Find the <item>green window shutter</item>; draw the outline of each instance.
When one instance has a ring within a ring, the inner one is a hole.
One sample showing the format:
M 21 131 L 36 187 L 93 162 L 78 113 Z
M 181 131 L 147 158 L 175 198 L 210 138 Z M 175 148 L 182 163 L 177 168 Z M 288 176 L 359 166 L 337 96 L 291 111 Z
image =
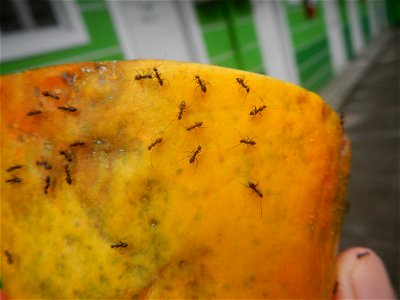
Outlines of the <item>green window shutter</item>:
M 308 17 L 302 2 L 293 2 L 285 1 L 285 9 L 289 26 L 290 33 L 293 45 L 301 83 L 306 88 L 315 91 L 317 91 L 327 83 L 332 78 L 333 74 L 329 45 L 326 27 L 324 19 L 324 13 L 321 1 L 313 1 L 315 13 L 312 18 Z
M 348 59 L 352 59 L 354 56 L 354 52 L 352 43 L 348 16 L 347 7 L 345 1 L 346 0 L 338 0 L 338 1 L 340 16 L 342 24 L 342 31 L 343 37 L 345 44 L 347 56 Z
M 202 31 L 204 40 L 211 63 L 222 66 L 236 68 L 263 73 L 262 60 L 252 16 L 250 4 L 248 0 L 239 0 L 235 1 L 208 1 L 196 3 L 197 14 Z

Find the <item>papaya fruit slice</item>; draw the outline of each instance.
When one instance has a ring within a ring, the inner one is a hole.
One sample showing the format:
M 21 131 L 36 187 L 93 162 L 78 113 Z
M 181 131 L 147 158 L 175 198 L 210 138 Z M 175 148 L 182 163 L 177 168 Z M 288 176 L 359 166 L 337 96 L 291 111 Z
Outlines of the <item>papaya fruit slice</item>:
M 12 298 L 256 298 L 330 298 L 335 284 L 335 258 L 346 202 L 346 187 L 349 173 L 350 147 L 338 116 L 319 96 L 300 87 L 266 76 L 213 66 L 171 61 L 137 60 L 122 62 L 80 63 L 43 68 L 1 77 L 1 251 L 1 278 L 4 291 Z

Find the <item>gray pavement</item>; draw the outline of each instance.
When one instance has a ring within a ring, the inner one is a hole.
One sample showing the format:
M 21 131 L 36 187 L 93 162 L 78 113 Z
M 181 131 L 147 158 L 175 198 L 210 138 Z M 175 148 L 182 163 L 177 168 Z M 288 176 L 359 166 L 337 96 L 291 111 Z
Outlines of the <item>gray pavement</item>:
M 400 137 L 399 120 L 400 84 L 399 37 L 400 29 L 392 30 L 385 46 L 338 110 L 345 112 L 345 128 L 351 140 L 353 153 L 352 160 L 352 172 L 349 187 L 349 195 L 350 209 L 345 218 L 345 222 L 341 240 L 341 249 L 353 246 L 366 246 L 371 248 L 382 257 L 391 277 L 394 286 L 398 295 L 400 291 L 399 260 L 399 201 L 400 197 L 399 192 L 400 179 L 399 174 L 399 143 Z

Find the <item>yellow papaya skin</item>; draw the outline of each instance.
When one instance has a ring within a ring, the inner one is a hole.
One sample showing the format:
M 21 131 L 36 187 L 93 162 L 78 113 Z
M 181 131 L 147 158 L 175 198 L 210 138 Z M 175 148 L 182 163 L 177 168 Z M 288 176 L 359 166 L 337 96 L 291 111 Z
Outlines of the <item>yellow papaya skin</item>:
M 344 211 L 350 159 L 350 148 L 337 114 L 315 94 L 295 85 L 265 76 L 219 67 L 171 61 L 136 60 L 123 62 L 81 63 L 44 68 L 1 77 L 1 276 L 4 292 L 14 299 L 53 298 L 306 298 L 330 299 L 335 283 L 335 260 Z

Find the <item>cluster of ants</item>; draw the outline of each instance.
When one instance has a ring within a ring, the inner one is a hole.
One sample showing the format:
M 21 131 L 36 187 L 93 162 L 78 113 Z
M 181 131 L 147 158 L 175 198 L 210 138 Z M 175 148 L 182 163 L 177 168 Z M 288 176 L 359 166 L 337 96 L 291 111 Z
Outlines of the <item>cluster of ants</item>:
M 67 105 L 65 106 L 58 106 L 57 109 L 59 109 L 59 110 L 71 113 L 77 112 L 78 110 L 77 108 L 72 106 Z M 42 96 L 55 100 L 59 100 L 61 98 L 55 93 L 53 93 L 49 91 L 46 90 L 42 92 Z M 43 113 L 43 111 L 39 109 L 34 109 L 27 112 L 26 115 L 30 117 L 38 115 L 42 113 Z
M 64 171 L 66 176 L 65 178 L 66 182 L 70 185 L 72 184 L 72 178 L 71 174 L 70 165 L 73 161 L 73 152 L 68 149 L 66 150 L 59 150 L 58 153 L 64 157 L 67 162 L 64 166 Z M 15 172 L 20 169 L 24 168 L 24 166 L 19 164 L 10 167 L 5 171 L 12 174 L 12 178 L 7 179 L 5 182 L 11 184 L 22 183 L 22 178 L 15 175 Z M 36 160 L 36 165 L 46 170 L 50 170 L 54 167 L 45 160 Z M 48 174 L 44 180 L 45 184 L 43 190 L 44 194 L 48 194 L 48 191 L 51 185 L 51 178 Z M 85 145 L 85 142 L 80 141 L 76 141 L 68 146 L 72 148 L 75 147 L 80 147 Z
M 140 80 L 156 78 L 160 86 L 163 86 L 163 80 L 164 80 L 161 76 L 161 74 L 155 66 L 152 73 L 145 73 L 139 74 L 135 76 L 135 80 L 140 81 Z M 210 85 L 206 80 L 201 79 L 199 75 L 195 75 L 194 80 L 204 95 L 207 91 L 207 85 Z M 246 97 L 251 91 L 250 87 L 245 80 L 244 76 L 235 78 L 238 85 L 246 91 Z M 255 183 L 249 180 L 248 186 L 259 198 L 263 198 L 263 194 L 258 187 L 258 183 Z M 191 164 L 197 161 L 197 157 L 201 151 L 202 147 L 200 145 L 195 148 L 188 157 Z M 249 113 L 249 115 L 254 117 L 257 115 L 261 115 L 262 111 L 268 107 L 265 104 L 258 107 L 256 105 Z M 178 107 L 177 119 L 181 121 L 183 114 L 187 107 L 186 102 L 182 101 Z M 257 145 L 253 139 L 247 138 L 245 139 L 243 138 L 239 140 L 239 144 L 243 144 L 251 146 Z M 195 122 L 195 123 L 185 128 L 188 132 L 203 125 L 203 122 Z M 159 137 L 148 146 L 148 150 L 152 150 L 155 146 L 163 141 L 163 138 Z M 261 100 L 262 102 L 262 97 L 258 96 Z M 124 243 L 120 242 L 121 246 Z M 113 246 L 117 247 L 118 245 Z
M 153 67 L 150 73 L 141 72 L 135 76 L 135 80 L 138 81 L 149 79 L 156 79 L 161 88 L 164 84 L 164 79 L 159 71 L 157 67 Z M 67 162 L 64 167 L 65 177 L 66 182 L 70 185 L 72 184 L 72 179 L 70 167 L 70 164 L 73 160 L 73 152 L 69 149 L 65 150 L 60 150 L 59 154 L 63 156 Z M 12 178 L 7 179 L 5 183 L 15 184 L 23 181 L 20 177 L 15 175 L 15 171 L 24 167 L 18 164 L 7 169 L 6 171 L 12 174 Z M 207 87 L 210 83 L 199 77 L 199 75 L 195 75 L 193 80 L 195 81 L 197 86 L 204 95 L 207 91 Z M 243 76 L 235 78 L 240 89 L 244 89 L 246 93 L 246 97 L 252 90 Z M 198 164 L 197 158 L 200 154 L 202 148 L 199 144 L 187 158 L 189 158 L 189 163 L 192 164 L 196 161 Z M 263 194 L 259 189 L 256 183 L 249 181 L 248 186 L 259 198 L 263 198 Z M 256 106 L 248 113 L 251 116 L 261 115 L 263 110 L 267 108 L 266 104 L 258 107 Z M 187 107 L 186 102 L 182 101 L 178 108 L 177 120 L 181 120 L 184 112 Z M 45 90 L 40 94 L 45 97 L 55 100 L 59 100 L 60 98 L 58 94 Z M 253 139 L 248 138 L 243 138 L 239 140 L 239 145 L 242 144 L 255 147 L 256 143 Z M 44 194 L 47 194 L 51 184 L 51 178 L 48 174 L 44 180 L 44 186 L 43 188 Z M 58 106 L 57 108 L 60 110 L 73 113 L 78 111 L 77 107 L 69 106 Z M 163 141 L 163 137 L 157 137 L 147 148 L 149 151 L 159 144 Z M 37 161 L 36 165 L 48 170 L 52 169 L 52 165 L 45 161 Z M 185 128 L 189 131 L 202 127 L 203 122 L 197 122 Z M 25 113 L 29 117 L 35 116 L 42 113 L 43 110 L 35 109 Z M 69 145 L 71 148 L 84 146 L 86 144 L 80 140 Z M 112 248 L 127 247 L 126 243 L 120 242 L 111 246 Z M 258 96 L 261 100 L 263 99 L 259 96 Z

